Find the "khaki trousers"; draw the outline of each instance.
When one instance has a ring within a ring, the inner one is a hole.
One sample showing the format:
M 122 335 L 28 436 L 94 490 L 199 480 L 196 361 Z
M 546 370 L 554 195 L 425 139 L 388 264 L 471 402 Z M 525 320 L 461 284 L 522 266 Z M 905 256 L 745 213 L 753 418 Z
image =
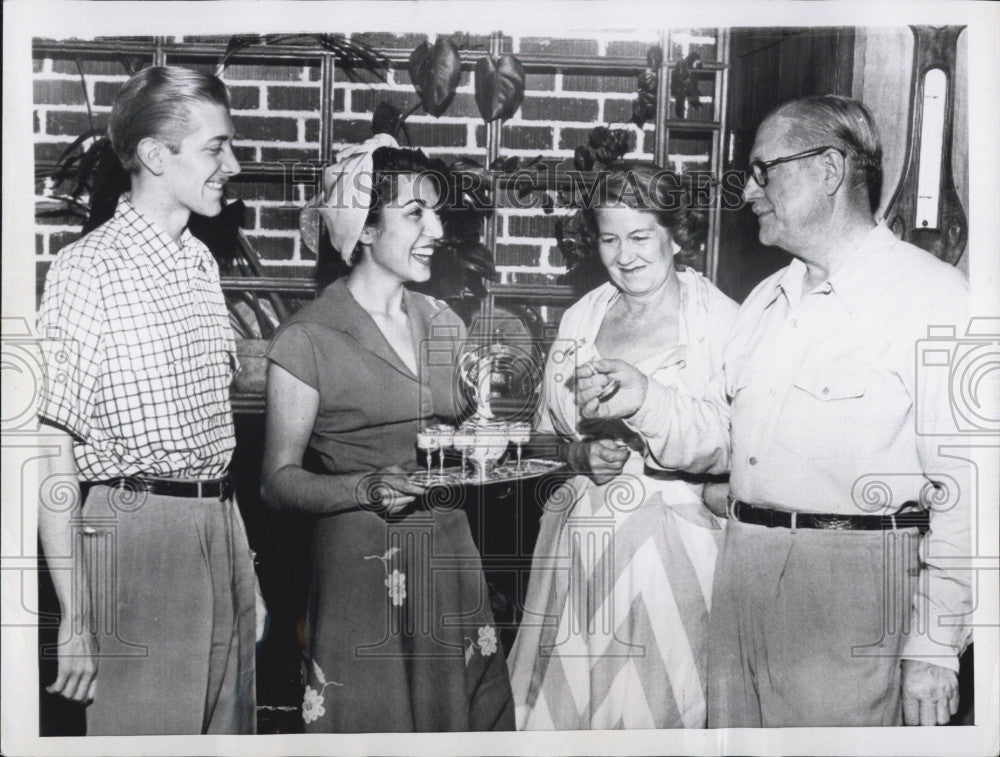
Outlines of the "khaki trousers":
M 254 572 L 242 520 L 234 500 L 179 498 L 131 492 L 96 484 L 89 492 L 84 507 L 84 527 L 80 539 L 87 566 L 99 649 L 96 697 L 87 710 L 88 735 L 151 734 L 248 734 L 256 732 Z
M 901 725 L 899 653 L 908 628 L 918 566 L 917 549 L 920 537 L 916 528 L 893 531 L 842 531 L 772 528 L 730 521 L 716 572 L 709 629 L 708 726 L 715 727 L 876 726 Z

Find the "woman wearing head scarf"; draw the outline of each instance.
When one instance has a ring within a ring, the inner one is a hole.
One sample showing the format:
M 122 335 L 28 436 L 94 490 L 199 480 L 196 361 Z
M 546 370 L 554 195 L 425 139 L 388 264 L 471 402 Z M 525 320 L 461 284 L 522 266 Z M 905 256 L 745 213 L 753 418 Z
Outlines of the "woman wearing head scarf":
M 453 355 L 465 332 L 462 322 L 444 303 L 408 290 L 403 284 L 428 280 L 432 253 L 443 232 L 438 215 L 440 185 L 421 152 L 398 148 L 393 138 L 380 134 L 359 147 L 347 149 L 324 174 L 324 192 L 318 207 L 306 211 L 320 215 L 334 246 L 351 270 L 283 324 L 269 348 L 266 439 L 261 492 L 271 507 L 316 515 L 311 551 L 312 579 L 307 616 L 307 680 L 302 711 L 307 732 L 388 732 L 510 729 L 514 727 L 509 682 L 498 642 L 480 562 L 464 512 L 459 507 L 414 510 L 410 505 L 425 491 L 405 471 L 415 463 L 415 443 L 419 427 L 455 416 L 459 407 L 453 395 L 453 364 L 439 357 Z M 317 227 L 306 214 L 302 222 L 305 234 Z
M 706 725 L 705 643 L 711 587 L 721 525 L 703 501 L 703 482 L 680 471 L 660 470 L 647 453 L 641 432 L 618 420 L 580 420 L 573 383 L 574 367 L 598 358 L 616 358 L 632 364 L 650 380 L 693 396 L 702 396 L 721 365 L 722 347 L 738 307 L 698 272 L 675 265 L 675 252 L 693 250 L 704 233 L 704 213 L 696 207 L 688 184 L 671 171 L 639 166 L 608 174 L 596 207 L 583 210 L 585 228 L 610 280 L 584 296 L 565 313 L 546 366 L 538 432 L 562 436 L 565 459 L 577 474 L 546 502 L 536 545 L 524 615 L 509 660 L 518 729 L 698 728 Z

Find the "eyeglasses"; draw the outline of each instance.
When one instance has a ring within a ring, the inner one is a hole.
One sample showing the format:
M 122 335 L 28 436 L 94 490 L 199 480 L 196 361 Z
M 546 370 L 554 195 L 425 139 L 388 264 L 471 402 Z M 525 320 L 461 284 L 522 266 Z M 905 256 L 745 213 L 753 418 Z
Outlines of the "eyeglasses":
M 776 165 L 819 155 L 829 150 L 835 150 L 846 157 L 844 151 L 837 147 L 831 146 L 822 146 L 791 155 L 774 159 L 769 161 L 765 161 L 755 160 L 750 162 L 750 169 L 753 180 L 762 188 L 766 187 L 768 182 L 768 170 Z

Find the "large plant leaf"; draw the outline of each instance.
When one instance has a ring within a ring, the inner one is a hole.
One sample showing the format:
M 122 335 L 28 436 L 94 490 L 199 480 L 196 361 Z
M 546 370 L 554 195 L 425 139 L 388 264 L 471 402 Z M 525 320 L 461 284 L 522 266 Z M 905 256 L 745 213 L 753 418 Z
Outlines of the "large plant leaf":
M 105 158 L 106 153 L 112 151 L 110 139 L 104 137 L 96 141 L 80 158 L 76 171 L 76 186 L 73 194 L 78 197 L 84 193 L 92 191 L 95 172 L 98 164 Z
M 458 49 L 448 37 L 441 36 L 437 39 L 433 48 L 426 42 L 421 43 L 411 53 L 408 66 L 413 85 L 426 112 L 435 117 L 440 117 L 447 109 L 454 97 L 461 75 L 461 60 Z
M 573 163 L 575 168 L 580 171 L 589 171 L 594 168 L 595 158 L 592 148 L 587 145 L 580 145 L 575 148 L 574 152 Z
M 597 126 L 591 130 L 588 139 L 588 145 L 591 149 L 596 160 L 607 167 L 621 163 L 624 156 L 636 148 L 636 135 L 634 131 L 622 129 L 613 129 L 603 126 Z
M 481 58 L 476 64 L 475 77 L 475 96 L 478 107 L 484 121 L 489 122 L 499 118 L 508 120 L 517 110 L 523 101 L 525 86 L 525 73 L 522 63 L 512 54 L 504 54 L 497 60 L 488 55 Z
M 86 234 L 113 216 L 119 196 L 130 188 L 130 179 L 114 151 L 110 147 L 109 140 L 104 140 L 108 146 L 102 153 L 94 168 L 91 183 L 89 213 L 81 231 Z
M 700 103 L 700 98 L 696 71 L 701 69 L 701 59 L 697 52 L 692 52 L 683 59 L 677 61 L 674 67 L 674 73 L 671 79 L 671 94 L 675 99 L 675 112 L 678 118 L 683 118 L 685 114 L 685 98 L 691 107 L 698 107 Z
M 145 59 L 140 56 L 129 56 L 119 51 L 118 56 L 119 62 L 121 63 L 127 74 L 130 77 L 142 69 L 145 64 Z
M 657 104 L 658 78 L 655 68 L 648 68 L 638 76 L 637 87 L 637 99 L 633 102 L 632 121 L 640 130 L 647 120 L 654 118 Z M 647 61 L 656 62 L 656 56 L 653 51 L 657 48 L 652 48 L 647 55 Z

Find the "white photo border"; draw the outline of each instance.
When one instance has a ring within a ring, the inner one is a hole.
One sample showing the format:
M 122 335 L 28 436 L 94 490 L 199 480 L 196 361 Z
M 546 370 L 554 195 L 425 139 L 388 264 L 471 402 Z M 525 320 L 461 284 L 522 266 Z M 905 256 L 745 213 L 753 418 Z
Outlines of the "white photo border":
M 295 31 L 488 32 L 496 30 L 558 36 L 655 28 L 762 26 L 896 26 L 913 23 L 968 26 L 970 118 L 969 163 L 969 269 L 976 315 L 1000 315 L 1000 65 L 1000 6 L 984 2 L 915 3 L 807 2 L 611 2 L 424 0 L 413 2 L 247 2 L 226 0 L 212 3 L 164 2 L 12 2 L 4 3 L 3 94 L 3 225 L 2 312 L 4 326 L 34 322 L 36 282 L 31 114 L 32 108 L 31 44 L 33 38 L 291 32 Z M 35 577 L 31 565 L 36 519 L 33 502 L 21 502 L 21 471 L 6 450 L 3 457 L 2 679 L 0 730 L 4 755 L 230 754 L 249 755 L 411 754 L 426 755 L 467 754 L 995 754 L 1000 747 L 1000 670 L 998 648 L 1000 556 L 982 556 L 978 580 L 980 603 L 976 610 L 976 726 L 927 728 L 822 728 L 554 733 L 307 735 L 236 737 L 38 737 L 38 673 L 36 631 L 26 623 Z M 979 472 L 982 485 L 979 533 L 998 533 L 997 455 L 986 453 L 987 463 Z M 9 407 L 31 391 L 30 381 L 15 381 L 3 385 L 3 405 Z

